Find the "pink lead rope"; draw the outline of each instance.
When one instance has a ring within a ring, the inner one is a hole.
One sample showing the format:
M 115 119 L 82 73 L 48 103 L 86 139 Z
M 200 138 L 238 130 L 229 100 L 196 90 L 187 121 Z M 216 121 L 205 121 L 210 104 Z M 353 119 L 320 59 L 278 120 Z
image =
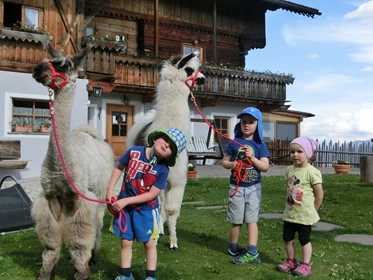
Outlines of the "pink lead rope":
M 88 197 L 81 192 L 75 185 L 70 175 L 65 162 L 59 142 L 57 135 L 55 122 L 54 107 L 53 101 L 51 99 L 51 93 L 50 96 L 50 102 L 49 100 L 50 112 L 52 121 L 53 133 L 58 151 L 64 171 L 69 182 L 77 194 L 83 198 L 89 201 L 94 202 L 108 204 L 108 208 L 111 213 L 115 215 L 119 215 L 118 219 L 119 219 L 118 225 L 121 233 L 122 233 L 126 232 L 127 228 L 127 222 L 125 213 L 123 209 L 118 212 L 110 211 L 113 210 L 109 206 L 113 204 L 116 200 L 117 199 L 113 197 L 111 201 L 102 200 L 94 199 Z M 121 222 L 122 218 L 124 218 L 124 225 L 122 228 L 122 224 Z
M 233 174 L 236 178 L 236 186 L 235 191 L 230 195 L 230 199 L 231 198 L 237 193 L 240 181 L 241 182 L 245 182 L 245 181 L 247 177 L 247 172 L 246 168 L 250 168 L 254 167 L 249 157 L 245 157 L 248 163 L 244 163 L 243 161 L 239 160 L 237 162 L 237 167 Z M 245 146 L 235 140 L 230 138 L 226 135 L 223 134 L 214 127 L 206 118 L 201 111 L 198 106 L 195 98 L 192 91 L 190 92 L 191 96 L 191 100 L 194 104 L 196 108 L 196 109 L 208 126 L 210 126 L 214 132 L 230 141 L 242 147 Z M 241 176 L 241 172 L 243 168 L 244 172 L 243 176 Z

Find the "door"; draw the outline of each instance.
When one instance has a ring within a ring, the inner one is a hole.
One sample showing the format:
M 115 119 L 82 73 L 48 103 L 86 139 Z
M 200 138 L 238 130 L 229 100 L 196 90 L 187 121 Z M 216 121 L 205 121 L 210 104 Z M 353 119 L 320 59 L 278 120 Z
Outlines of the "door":
M 129 106 L 112 104 L 107 104 L 106 117 L 106 138 L 114 152 L 115 160 L 116 160 L 127 150 L 126 144 L 127 136 L 129 131 L 132 126 L 133 122 L 133 106 Z

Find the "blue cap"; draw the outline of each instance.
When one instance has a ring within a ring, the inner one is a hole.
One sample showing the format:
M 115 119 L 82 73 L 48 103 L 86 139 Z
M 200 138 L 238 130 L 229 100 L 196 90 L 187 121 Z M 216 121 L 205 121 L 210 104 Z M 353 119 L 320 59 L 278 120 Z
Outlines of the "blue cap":
M 262 134 L 263 127 L 262 122 L 262 115 L 261 111 L 254 107 L 249 107 L 245 109 L 236 117 L 241 120 L 244 115 L 250 115 L 255 118 L 258 122 L 257 124 L 257 128 L 254 134 L 254 140 L 258 143 L 262 143 L 264 142 Z M 239 123 L 237 123 L 234 129 L 234 133 L 236 138 L 242 138 L 241 123 L 240 121 Z

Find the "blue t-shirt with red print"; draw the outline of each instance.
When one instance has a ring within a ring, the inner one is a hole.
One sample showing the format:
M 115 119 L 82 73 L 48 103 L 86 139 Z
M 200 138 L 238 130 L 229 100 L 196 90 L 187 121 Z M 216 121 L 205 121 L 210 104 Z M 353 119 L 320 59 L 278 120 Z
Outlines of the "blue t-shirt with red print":
M 140 195 L 150 190 L 150 187 L 153 186 L 161 190 L 165 189 L 169 172 L 169 167 L 162 161 L 160 161 L 156 164 L 152 165 L 146 157 L 146 146 L 134 146 L 127 150 L 118 160 L 118 162 L 126 166 L 120 193 L 119 192 L 118 199 Z M 158 195 L 151 201 L 130 206 L 136 210 L 151 210 L 159 207 Z
M 255 157 L 259 159 L 265 157 L 269 157 L 270 155 L 267 147 L 265 143 L 258 143 L 253 140 L 248 140 L 241 138 L 235 138 L 234 140 L 243 145 L 248 147 L 252 150 Z M 231 156 L 231 162 L 241 160 L 245 162 L 246 161 L 245 154 L 243 147 L 231 141 L 230 141 L 225 149 L 224 153 Z M 239 186 L 243 187 L 247 187 L 261 182 L 261 172 L 254 167 L 250 168 L 246 168 L 247 174 L 246 180 L 243 182 L 239 182 Z M 230 179 L 230 184 L 236 184 L 236 178 L 234 174 L 234 170 L 232 169 Z

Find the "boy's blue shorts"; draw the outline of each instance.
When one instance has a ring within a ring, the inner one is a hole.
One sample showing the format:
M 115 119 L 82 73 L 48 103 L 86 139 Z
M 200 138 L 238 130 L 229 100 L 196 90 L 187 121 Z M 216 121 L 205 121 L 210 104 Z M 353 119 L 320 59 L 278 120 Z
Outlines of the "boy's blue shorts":
M 124 233 L 120 231 L 120 229 L 118 225 L 119 215 L 113 216 L 112 222 L 109 229 L 112 232 L 123 239 L 130 240 L 134 240 L 135 238 L 139 242 L 147 242 L 152 239 L 157 239 L 159 236 L 159 226 L 160 220 L 159 209 L 146 210 L 144 211 L 128 210 L 126 207 L 124 210 L 126 218 L 122 217 L 121 221 L 123 230 L 127 224 L 127 228 Z

